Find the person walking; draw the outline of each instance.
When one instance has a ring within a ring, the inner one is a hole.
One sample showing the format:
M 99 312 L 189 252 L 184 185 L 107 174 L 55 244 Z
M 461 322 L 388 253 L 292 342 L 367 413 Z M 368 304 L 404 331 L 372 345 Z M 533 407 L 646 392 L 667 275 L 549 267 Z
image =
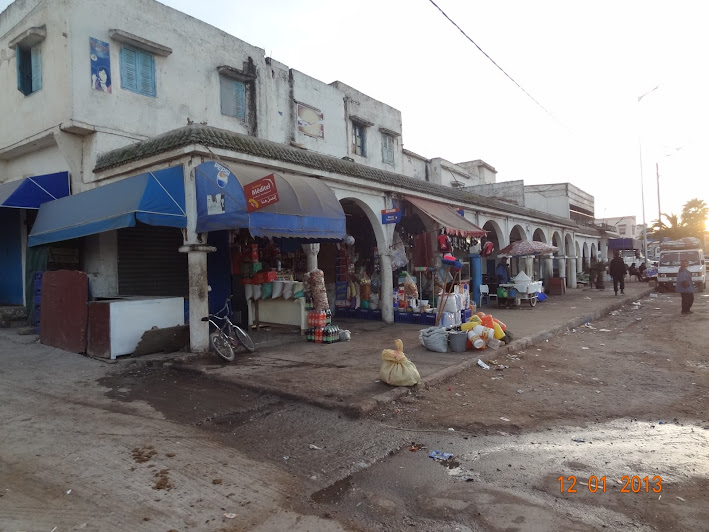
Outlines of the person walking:
M 609 267 L 609 272 L 613 280 L 614 291 L 616 296 L 618 295 L 619 284 L 621 293 L 624 294 L 624 287 L 625 283 L 624 278 L 626 274 L 626 266 L 618 251 L 614 251 L 614 257 L 611 261 Z
M 688 261 L 685 259 L 681 260 L 679 271 L 677 275 L 675 291 L 681 294 L 681 314 L 684 315 L 692 314 L 691 308 L 693 304 L 695 288 L 691 276 L 691 272 L 687 269 L 688 265 Z

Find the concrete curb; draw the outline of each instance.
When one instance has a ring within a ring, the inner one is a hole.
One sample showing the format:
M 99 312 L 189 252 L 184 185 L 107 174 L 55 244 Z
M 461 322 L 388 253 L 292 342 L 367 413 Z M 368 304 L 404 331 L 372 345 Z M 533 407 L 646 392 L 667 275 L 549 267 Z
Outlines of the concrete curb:
M 440 383 L 477 364 L 478 356 L 436 372 L 423 379 L 417 386 L 395 388 L 355 403 L 348 403 L 307 396 L 270 385 L 257 384 L 245 379 L 209 374 L 205 369 L 177 362 L 170 362 L 163 364 L 174 369 L 200 375 L 224 384 L 235 385 L 256 392 L 267 393 L 287 399 L 333 410 L 338 410 L 353 418 L 362 417 L 381 406 L 408 394 L 413 390 Z M 516 340 L 504 347 L 499 348 L 495 353 L 506 354 L 521 350 L 542 342 L 567 330 L 588 323 L 624 306 L 632 301 L 646 297 L 656 290 L 648 288 L 633 296 L 626 296 L 612 302 L 597 310 L 583 316 L 571 319 L 561 324 L 533 335 Z
M 570 328 L 578 327 L 608 314 L 634 300 L 642 299 L 656 290 L 649 287 L 636 296 L 626 296 L 584 316 L 571 319 L 557 326 L 540 332 L 533 336 L 523 338 L 514 341 L 503 348 L 498 348 L 497 353 L 506 354 L 525 349 L 559 334 Z M 434 373 L 423 379 L 419 385 L 415 388 L 437 384 L 448 379 L 469 368 L 477 365 L 477 358 L 465 360 L 458 364 L 446 368 Z M 378 395 L 355 404 L 358 408 L 358 415 L 362 416 L 379 406 L 393 401 L 403 395 L 407 395 L 409 388 L 398 388 Z

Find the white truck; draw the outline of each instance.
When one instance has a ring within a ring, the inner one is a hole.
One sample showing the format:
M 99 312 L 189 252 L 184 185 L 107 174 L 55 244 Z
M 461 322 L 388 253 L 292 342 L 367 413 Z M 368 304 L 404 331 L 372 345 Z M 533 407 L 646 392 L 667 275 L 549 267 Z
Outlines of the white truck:
M 682 260 L 688 260 L 688 269 L 691 274 L 693 282 L 697 291 L 702 292 L 706 289 L 706 270 L 704 252 L 698 239 L 690 237 L 662 243 L 660 249 L 660 255 L 657 278 L 659 291 L 674 290 L 679 267 Z

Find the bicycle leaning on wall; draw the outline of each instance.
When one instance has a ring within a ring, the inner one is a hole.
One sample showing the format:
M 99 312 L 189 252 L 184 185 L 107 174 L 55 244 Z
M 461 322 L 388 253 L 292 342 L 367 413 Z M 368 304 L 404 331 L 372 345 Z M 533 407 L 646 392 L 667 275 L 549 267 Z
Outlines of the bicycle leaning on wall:
M 247 333 L 240 327 L 232 322 L 228 316 L 231 314 L 230 303 L 232 296 L 228 296 L 221 310 L 201 319 L 208 322 L 216 329 L 210 334 L 210 344 L 219 356 L 225 360 L 232 361 L 235 359 L 236 352 L 241 345 L 248 351 L 251 352 L 255 351 L 254 343 Z

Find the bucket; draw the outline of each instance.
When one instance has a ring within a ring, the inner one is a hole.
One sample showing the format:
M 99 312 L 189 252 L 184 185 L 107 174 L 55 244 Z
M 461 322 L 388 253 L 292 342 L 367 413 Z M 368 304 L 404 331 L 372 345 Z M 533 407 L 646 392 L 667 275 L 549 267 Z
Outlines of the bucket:
M 517 289 L 513 287 L 509 287 L 507 291 L 507 297 L 510 298 L 515 298 L 517 295 Z
M 497 290 L 497 294 L 498 298 L 505 298 L 505 300 L 508 296 L 508 292 L 505 288 L 501 287 L 498 287 Z
M 462 331 L 452 331 L 448 333 L 448 337 L 451 349 L 454 352 L 465 352 L 466 348 L 467 333 Z

